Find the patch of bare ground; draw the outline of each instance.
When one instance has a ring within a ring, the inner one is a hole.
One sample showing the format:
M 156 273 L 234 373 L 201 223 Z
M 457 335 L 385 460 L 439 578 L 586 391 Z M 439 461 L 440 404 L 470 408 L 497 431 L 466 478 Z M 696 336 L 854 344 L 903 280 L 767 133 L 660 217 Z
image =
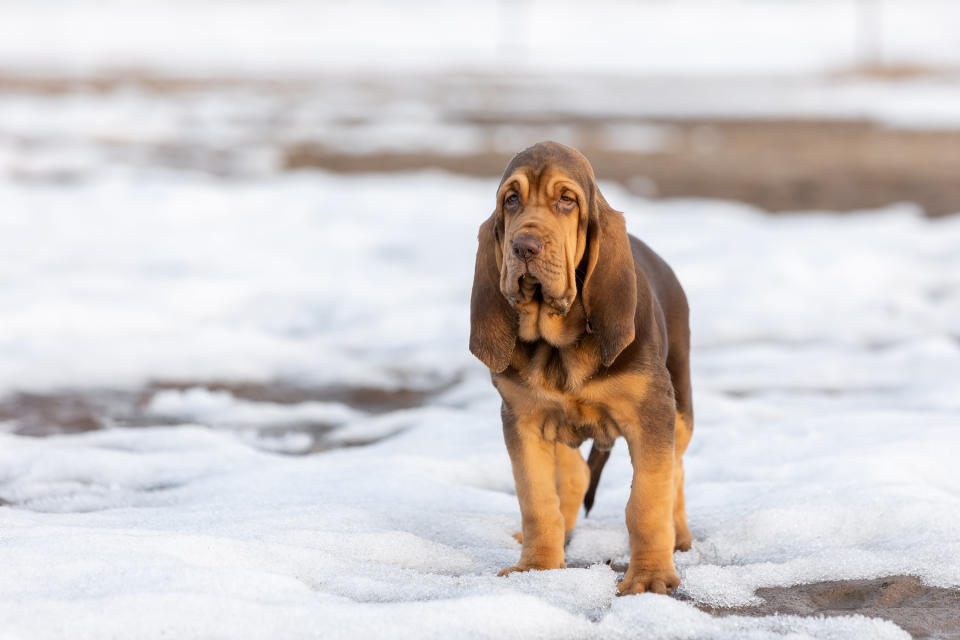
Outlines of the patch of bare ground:
M 847 77 L 888 80 L 906 80 L 920 78 L 947 78 L 952 79 L 958 76 L 958 71 L 955 67 L 941 66 L 932 66 L 919 64 L 901 63 L 896 64 L 890 63 L 875 63 L 857 66 L 847 69 L 843 69 L 830 75 L 843 78 Z
M 681 593 L 673 595 L 679 600 L 689 601 L 703 611 L 716 616 L 762 616 L 775 615 L 822 616 L 859 615 L 888 620 L 899 626 L 918 639 L 943 640 L 960 640 L 960 587 L 943 588 L 926 585 L 917 577 L 901 575 L 869 579 L 827 581 L 783 587 L 769 587 L 757 589 L 756 595 L 765 601 L 760 605 L 740 607 L 714 607 L 694 602 Z M 624 574 L 628 565 L 610 562 L 611 569 Z
M 259 402 L 289 404 L 313 401 L 330 402 L 339 402 L 370 413 L 380 413 L 422 406 L 433 396 L 450 388 L 457 380 L 445 382 L 429 389 L 397 388 L 391 389 L 357 386 L 336 385 L 316 387 L 283 382 L 262 383 L 179 381 L 159 381 L 152 383 L 141 393 L 139 404 L 144 405 L 155 392 L 166 389 L 184 390 L 195 387 L 202 387 L 212 391 L 226 391 L 238 398 Z
M 136 391 L 94 389 L 81 391 L 70 390 L 41 393 L 18 392 L 0 398 L 0 422 L 10 422 L 8 430 L 19 435 L 38 437 L 86 432 L 111 426 L 122 427 L 152 426 L 181 423 L 182 419 L 152 414 L 146 409 L 154 393 L 168 389 L 183 390 L 198 387 L 214 391 L 225 391 L 237 398 L 258 402 L 291 404 L 314 401 L 339 402 L 369 414 L 379 414 L 421 406 L 456 383 L 455 378 L 430 388 L 403 388 L 387 389 L 357 386 L 310 386 L 278 381 L 265 383 L 215 381 L 156 381 Z M 316 446 L 307 453 L 318 452 L 338 447 L 370 444 L 376 440 L 329 443 L 323 437 L 336 425 L 306 422 L 277 428 L 265 423 L 260 430 L 276 435 L 288 432 L 303 432 L 311 434 L 316 440 Z
M 934 587 L 923 584 L 918 578 L 910 576 L 893 576 L 874 579 L 831 581 L 787 587 L 758 588 L 757 595 L 765 600 L 764 604 L 752 607 L 732 608 L 699 607 L 715 616 L 737 615 L 760 616 L 777 614 L 786 615 L 815 615 L 832 616 L 856 614 L 888 620 L 899 626 L 916 638 L 934 638 L 940 640 L 960 640 L 960 589 Z
M 104 418 L 107 412 L 106 399 L 95 394 L 88 394 L 72 392 L 57 393 L 16 393 L 0 399 L 0 422 L 12 421 L 15 425 L 14 432 L 22 435 L 43 436 L 58 434 L 77 433 L 99 429 L 104 426 Z
M 623 120 L 553 117 L 542 120 L 523 119 L 524 126 L 545 123 L 565 126 L 574 133 L 600 179 L 618 181 L 639 195 L 662 198 L 681 197 L 705 197 L 742 201 L 772 212 L 808 210 L 846 211 L 875 208 L 901 202 L 916 202 L 930 217 L 960 212 L 960 131 L 892 129 L 866 121 L 792 120 L 727 120 L 679 121 Z M 436 168 L 467 175 L 499 176 L 512 154 L 492 150 L 461 154 L 418 152 L 354 154 L 314 144 L 298 144 L 285 149 L 283 163 L 288 170 L 308 167 L 343 173 L 384 172 Z M 670 128 L 670 143 L 661 149 L 646 151 L 612 149 L 599 130 L 609 124 L 662 125 Z M 476 116 L 469 118 L 479 127 L 507 124 L 502 118 L 491 120 Z
M 246 78 L 242 77 L 176 76 L 160 74 L 145 70 L 129 68 L 88 75 L 72 75 L 36 73 L 28 74 L 0 73 L 0 92 L 20 92 L 41 95 L 55 95 L 77 93 L 105 93 L 132 88 L 159 94 L 218 89 L 248 88 L 252 86 L 260 90 L 275 92 L 295 91 L 303 87 L 304 82 L 293 79 Z

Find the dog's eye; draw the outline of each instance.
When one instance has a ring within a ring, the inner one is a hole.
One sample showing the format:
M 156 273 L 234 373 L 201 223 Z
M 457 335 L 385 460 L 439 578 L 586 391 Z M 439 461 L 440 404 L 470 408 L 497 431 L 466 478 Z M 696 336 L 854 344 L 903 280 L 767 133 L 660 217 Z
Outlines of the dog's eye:
M 519 196 L 514 193 L 509 195 L 508 195 L 504 202 L 505 209 L 513 210 L 519 206 L 520 202 Z
M 558 203 L 557 202 L 557 207 L 560 212 L 567 213 L 571 212 L 577 207 L 577 201 L 575 197 L 568 193 L 562 194 Z
M 571 203 L 576 203 L 576 199 L 568 194 L 564 194 L 561 196 L 561 200 Z

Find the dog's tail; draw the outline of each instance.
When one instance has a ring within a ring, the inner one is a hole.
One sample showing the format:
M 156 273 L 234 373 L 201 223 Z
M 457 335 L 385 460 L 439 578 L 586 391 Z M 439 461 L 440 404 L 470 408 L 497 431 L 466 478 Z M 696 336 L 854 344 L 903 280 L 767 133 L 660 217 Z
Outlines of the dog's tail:
M 593 506 L 596 491 L 602 471 L 606 463 L 610 456 L 610 449 L 599 450 L 595 442 L 592 446 L 587 462 L 590 473 L 590 479 L 587 491 L 584 497 L 584 506 L 587 515 Z

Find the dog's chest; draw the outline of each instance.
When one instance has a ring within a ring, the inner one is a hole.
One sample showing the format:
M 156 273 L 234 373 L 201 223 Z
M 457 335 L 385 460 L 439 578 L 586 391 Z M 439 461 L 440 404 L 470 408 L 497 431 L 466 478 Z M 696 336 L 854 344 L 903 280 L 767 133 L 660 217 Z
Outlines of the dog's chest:
M 600 363 L 600 357 L 592 336 L 585 336 L 580 342 L 562 347 L 556 347 L 543 340 L 521 346 L 516 350 L 513 364 L 524 383 L 537 393 L 552 397 L 558 394 L 575 400 L 585 384 L 597 373 Z
M 546 439 L 560 441 L 571 446 L 577 446 L 588 438 L 595 438 L 600 445 L 611 443 L 618 433 L 603 403 L 598 402 L 590 391 L 600 368 L 600 356 L 593 337 L 588 334 L 575 344 L 564 347 L 556 347 L 542 340 L 532 344 L 520 344 L 515 352 L 512 367 L 517 373 L 517 385 L 510 388 L 511 404 L 522 408 L 526 412 L 540 416 L 543 424 L 543 434 Z

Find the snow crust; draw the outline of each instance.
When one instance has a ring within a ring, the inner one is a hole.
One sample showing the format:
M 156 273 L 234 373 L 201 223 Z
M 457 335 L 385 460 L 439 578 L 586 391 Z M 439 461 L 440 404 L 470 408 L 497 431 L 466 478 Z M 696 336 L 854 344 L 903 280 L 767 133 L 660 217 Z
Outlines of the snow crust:
M 615 598 L 616 566 L 628 557 L 623 512 L 630 481 L 626 447 L 615 447 L 590 517 L 581 521 L 567 551 L 569 570 L 494 577 L 517 559 L 519 516 L 498 416 L 499 401 L 483 367 L 467 353 L 468 304 L 477 226 L 493 207 L 493 182 L 434 173 L 347 177 L 304 172 L 242 182 L 184 173 L 106 171 L 99 178 L 62 186 L 0 181 L 0 388 L 5 391 L 87 387 L 135 388 L 151 379 L 266 381 L 358 385 L 382 389 L 450 387 L 421 407 L 376 414 L 340 403 L 265 404 L 202 388 L 156 392 L 147 411 L 183 424 L 35 438 L 0 433 L 0 618 L 0 633 L 13 638 L 192 637 L 534 637 L 907 638 L 894 624 L 862 618 L 711 618 L 692 603 L 738 607 L 756 602 L 757 587 L 911 573 L 936 586 L 960 586 L 960 477 L 957 473 L 960 351 L 960 219 L 926 220 L 908 205 L 850 215 L 766 216 L 743 205 L 695 200 L 648 202 L 605 183 L 607 200 L 626 212 L 628 227 L 668 258 L 686 287 L 693 311 L 696 430 L 686 458 L 688 511 L 695 546 L 676 557 L 687 602 L 655 596 Z M 375 444 L 297 457 L 315 444 L 308 430 L 280 440 L 275 431 L 303 422 L 323 423 L 336 443 L 387 438 Z

